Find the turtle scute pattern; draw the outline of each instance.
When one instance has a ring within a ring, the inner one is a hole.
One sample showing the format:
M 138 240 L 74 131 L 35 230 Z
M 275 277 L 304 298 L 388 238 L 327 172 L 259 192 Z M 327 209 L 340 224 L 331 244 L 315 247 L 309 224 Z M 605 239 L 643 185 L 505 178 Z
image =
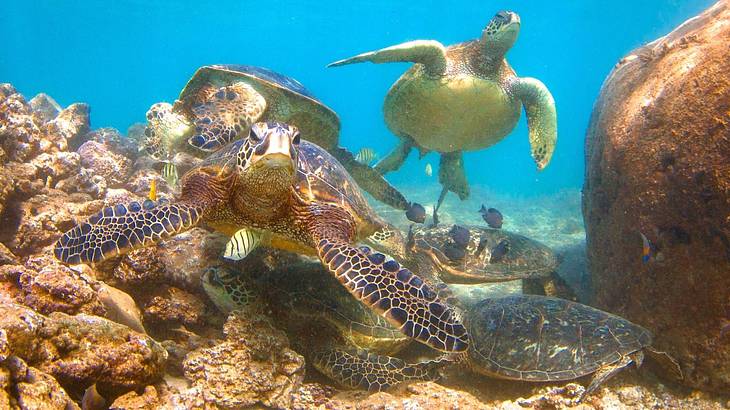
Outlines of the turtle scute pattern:
M 521 295 L 497 299 L 487 299 L 477 304 L 467 315 L 467 324 L 477 344 L 473 343 L 468 353 L 473 365 L 505 378 L 530 381 L 570 380 L 595 372 L 604 365 L 618 362 L 624 356 L 640 350 L 650 345 L 651 335 L 648 331 L 623 319 L 587 306 L 555 298 Z
M 438 360 L 410 364 L 398 358 L 373 354 L 361 349 L 353 349 L 339 350 L 326 350 L 315 353 L 313 359 L 315 367 L 322 370 L 330 377 L 346 387 L 364 389 L 372 392 L 384 390 L 399 383 L 412 380 L 433 381 L 438 380 L 440 376 L 438 370 L 441 365 Z
M 71 264 L 100 262 L 104 259 L 124 252 L 132 248 L 147 246 L 174 235 L 196 224 L 202 216 L 203 208 L 185 203 L 176 203 L 172 204 L 165 200 L 155 202 L 147 200 L 141 204 L 135 201 L 127 205 L 119 204 L 105 208 L 63 235 L 56 243 L 54 254 L 58 260 Z
M 322 239 L 318 247 L 321 259 L 335 275 L 340 282 L 357 297 L 377 311 L 380 312 L 406 335 L 439 350 L 456 352 L 465 351 L 468 346 L 468 338 L 466 330 L 459 320 L 454 309 L 438 301 L 437 294 L 420 278 L 394 260 L 379 252 L 374 252 L 368 247 L 352 248 Z M 418 306 L 406 306 L 407 302 Z

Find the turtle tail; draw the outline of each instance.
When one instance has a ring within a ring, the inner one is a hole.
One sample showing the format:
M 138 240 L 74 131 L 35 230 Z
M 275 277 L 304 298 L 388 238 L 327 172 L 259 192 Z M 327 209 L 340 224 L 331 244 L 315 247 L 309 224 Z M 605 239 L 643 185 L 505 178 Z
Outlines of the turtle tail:
M 409 209 L 409 204 L 404 195 L 388 182 L 379 171 L 365 164 L 358 162 L 350 152 L 341 147 L 337 147 L 332 150 L 333 156 L 340 162 L 355 180 L 359 186 L 370 194 L 376 199 L 396 209 L 405 210 Z
M 408 363 L 400 359 L 368 352 L 361 349 L 330 349 L 314 353 L 313 362 L 315 368 L 333 380 L 346 387 L 364 389 L 370 391 L 381 391 L 399 383 L 410 381 L 434 381 L 440 379 L 439 368 L 443 366 L 446 361 L 438 359 L 413 363 Z
M 118 204 L 104 209 L 62 235 L 56 243 L 54 250 L 55 257 L 62 262 L 71 264 L 86 263 L 97 263 L 116 255 L 122 254 L 134 249 L 148 246 L 192 228 L 202 219 L 203 207 L 184 203 L 171 203 L 165 200 L 155 202 L 148 200 L 143 203 L 133 202 L 128 205 Z

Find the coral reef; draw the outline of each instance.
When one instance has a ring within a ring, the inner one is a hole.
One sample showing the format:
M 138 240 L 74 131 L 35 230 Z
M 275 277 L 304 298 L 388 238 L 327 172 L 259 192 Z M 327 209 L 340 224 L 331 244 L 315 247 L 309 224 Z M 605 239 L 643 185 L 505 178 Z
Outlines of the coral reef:
M 5 332 L 8 355 L 20 357 L 30 365 L 53 376 L 67 389 L 84 389 L 96 383 L 100 392 L 115 394 L 143 387 L 161 378 L 167 356 L 162 346 L 148 336 L 132 331 L 127 327 L 103 318 L 81 314 L 73 316 L 58 312 L 42 315 L 26 307 L 11 302 L 3 297 L 0 301 L 0 330 Z
M 730 1 L 721 1 L 699 16 L 689 20 L 666 36 L 634 51 L 620 61 L 606 80 L 596 103 L 586 139 L 586 173 L 583 205 L 587 235 L 588 266 L 592 274 L 595 305 L 621 315 L 654 331 L 657 347 L 672 354 L 682 365 L 685 385 L 724 393 L 730 391 L 730 339 L 720 331 L 730 311 L 730 177 L 730 62 L 727 45 L 730 37 Z M 641 233 L 650 241 L 653 255 L 643 264 Z
M 192 381 L 192 387 L 180 395 L 179 399 L 188 408 L 198 404 L 214 404 L 222 408 L 239 408 L 262 404 L 268 407 L 287 409 L 291 407 L 294 393 L 299 389 L 304 378 L 304 358 L 288 347 L 288 340 L 283 332 L 275 328 L 268 317 L 260 315 L 231 315 L 223 328 L 227 338 L 211 347 L 203 348 L 190 353 L 184 361 L 185 376 Z

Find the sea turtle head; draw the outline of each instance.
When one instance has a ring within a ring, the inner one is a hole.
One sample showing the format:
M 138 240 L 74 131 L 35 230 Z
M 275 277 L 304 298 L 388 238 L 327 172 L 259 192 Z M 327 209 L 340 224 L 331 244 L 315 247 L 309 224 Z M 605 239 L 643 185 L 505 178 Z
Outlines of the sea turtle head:
M 500 11 L 489 22 L 482 32 L 481 40 L 486 50 L 492 53 L 501 53 L 502 55 L 510 49 L 517 39 L 520 29 L 520 17 L 516 13 L 509 11 Z
M 152 105 L 146 114 L 147 124 L 144 133 L 144 137 L 140 142 L 140 149 L 146 150 L 149 155 L 158 160 L 169 160 L 175 153 L 174 147 L 185 143 L 184 137 L 190 132 L 191 128 L 190 124 L 184 116 L 174 111 L 172 105 L 168 103 L 157 103 Z
M 260 188 L 264 191 L 272 193 L 282 190 L 288 191 L 295 179 L 300 140 L 300 131 L 295 127 L 287 124 L 276 122 L 259 122 L 252 126 L 248 137 L 243 141 L 237 155 L 237 169 L 240 177 L 249 188 Z

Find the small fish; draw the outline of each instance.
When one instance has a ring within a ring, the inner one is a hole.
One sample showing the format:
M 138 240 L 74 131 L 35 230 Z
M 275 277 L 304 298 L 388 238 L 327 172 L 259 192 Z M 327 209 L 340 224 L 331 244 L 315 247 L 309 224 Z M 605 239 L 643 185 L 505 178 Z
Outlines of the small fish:
M 150 187 L 148 195 L 148 199 L 152 201 L 156 201 L 157 199 L 157 194 L 156 179 L 152 179 L 150 182 Z
M 418 223 L 424 223 L 426 218 L 426 212 L 424 207 L 416 202 L 410 204 L 408 210 L 406 211 L 406 215 L 407 219 L 413 222 Z
M 483 220 L 487 223 L 489 227 L 498 229 L 502 227 L 503 221 L 503 217 L 501 213 L 497 209 L 493 208 L 486 209 L 483 204 L 479 212 L 482 216 Z
M 239 260 L 243 259 L 257 247 L 261 238 L 257 232 L 245 228 L 236 232 L 231 238 L 227 244 L 223 256 L 224 258 L 232 260 Z
M 654 248 L 652 244 L 645 235 L 641 232 L 639 232 L 642 239 L 642 262 L 644 263 L 648 263 L 653 255 L 653 250 Z
M 452 242 L 447 242 L 443 248 L 443 252 L 446 257 L 450 260 L 455 262 L 460 261 L 464 259 L 466 254 L 465 249 Z
M 162 177 L 163 177 L 170 187 L 174 187 L 178 180 L 178 176 L 177 167 L 171 162 L 165 162 L 161 172 Z
M 469 243 L 470 239 L 470 231 L 466 228 L 458 225 L 454 225 L 449 232 L 450 237 L 451 237 L 456 245 L 462 248 L 466 248 Z
M 85 390 L 84 394 L 81 401 L 81 408 L 84 410 L 99 410 L 108 408 L 104 397 L 99 394 L 96 388 L 96 384 L 93 384 Z
M 432 165 L 429 163 L 427 163 L 425 167 L 425 174 L 429 177 L 431 177 L 433 172 Z
M 502 240 L 491 250 L 490 263 L 496 263 L 500 262 L 509 251 L 511 246 L 507 240 Z
M 370 165 L 378 156 L 376 152 L 371 148 L 361 148 L 355 156 L 355 160 L 361 163 L 366 165 Z

